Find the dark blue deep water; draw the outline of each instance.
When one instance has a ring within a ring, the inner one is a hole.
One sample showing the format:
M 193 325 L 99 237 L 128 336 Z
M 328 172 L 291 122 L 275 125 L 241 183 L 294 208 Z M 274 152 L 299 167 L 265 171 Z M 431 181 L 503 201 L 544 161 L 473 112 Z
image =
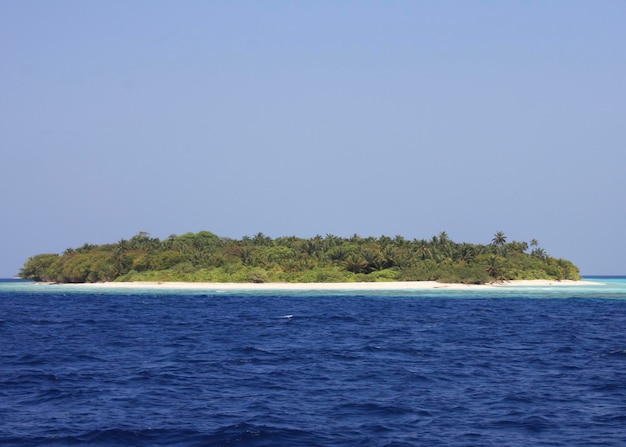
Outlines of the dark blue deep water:
M 626 446 L 626 283 L 620 278 L 608 280 L 608 286 L 549 289 L 533 288 L 475 292 L 430 291 L 426 292 L 349 293 L 237 292 L 89 291 L 5 281 L 0 284 L 0 446 L 531 446 Z

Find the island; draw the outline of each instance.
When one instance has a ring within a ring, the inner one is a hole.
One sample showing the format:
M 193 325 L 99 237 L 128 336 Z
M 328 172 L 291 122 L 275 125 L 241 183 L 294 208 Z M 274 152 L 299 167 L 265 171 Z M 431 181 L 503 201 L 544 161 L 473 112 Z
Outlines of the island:
M 239 239 L 220 237 L 209 231 L 170 236 L 162 241 L 143 231 L 129 239 L 102 245 L 86 244 L 77 248 L 69 248 L 62 253 L 37 254 L 27 260 L 19 273 L 20 278 L 43 282 L 68 283 L 153 282 L 203 283 L 310 283 L 431 282 L 479 285 L 517 280 L 580 281 L 579 269 L 571 261 L 550 256 L 534 239 L 529 242 L 508 242 L 505 234 L 500 230 L 485 244 L 453 242 L 444 231 L 428 239 L 407 239 L 401 236 L 362 237 L 356 234 L 348 238 L 331 235 L 302 238 L 294 236 L 272 238 L 261 233 Z

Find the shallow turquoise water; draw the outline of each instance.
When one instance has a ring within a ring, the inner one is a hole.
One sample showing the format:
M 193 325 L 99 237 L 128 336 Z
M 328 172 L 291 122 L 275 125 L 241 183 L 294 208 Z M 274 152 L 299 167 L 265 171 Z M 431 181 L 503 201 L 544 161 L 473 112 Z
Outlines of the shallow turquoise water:
M 626 299 L 626 276 L 595 276 L 593 277 L 584 277 L 582 284 L 586 282 L 595 283 L 590 285 L 554 286 L 510 286 L 488 289 L 449 290 L 444 288 L 428 290 L 358 291 L 350 290 L 339 291 L 335 290 L 325 291 L 308 290 L 304 291 L 264 290 L 244 290 L 232 291 L 216 288 L 201 290 L 179 289 L 132 288 L 107 288 L 87 287 L 60 284 L 48 285 L 37 284 L 29 281 L 9 280 L 0 280 L 0 291 L 6 291 L 27 293 L 58 294 L 104 294 L 111 293 L 125 295 L 145 294 L 168 295 L 174 293 L 181 293 L 188 295 L 222 294 L 227 295 L 266 295 L 297 296 L 301 295 L 320 296 L 389 296 L 465 298 L 469 297 L 492 298 L 520 297 L 533 298 L 570 298 L 574 297 L 585 298 Z

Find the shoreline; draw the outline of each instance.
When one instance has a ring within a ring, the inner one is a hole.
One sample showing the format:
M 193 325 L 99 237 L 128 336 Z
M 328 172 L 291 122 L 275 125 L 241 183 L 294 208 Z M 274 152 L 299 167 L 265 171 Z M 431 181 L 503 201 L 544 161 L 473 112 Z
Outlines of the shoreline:
M 280 291 L 301 290 L 319 291 L 346 290 L 386 291 L 395 290 L 433 290 L 437 289 L 458 290 L 482 290 L 518 287 L 565 287 L 598 286 L 605 285 L 605 283 L 581 280 L 582 281 L 564 280 L 559 281 L 553 280 L 515 280 L 499 283 L 493 283 L 480 285 L 452 283 L 441 283 L 434 281 L 374 282 L 334 283 L 224 283 L 190 282 L 114 282 L 92 283 L 37 283 L 43 286 L 65 286 L 75 288 L 132 289 L 162 289 L 195 290 L 276 290 Z

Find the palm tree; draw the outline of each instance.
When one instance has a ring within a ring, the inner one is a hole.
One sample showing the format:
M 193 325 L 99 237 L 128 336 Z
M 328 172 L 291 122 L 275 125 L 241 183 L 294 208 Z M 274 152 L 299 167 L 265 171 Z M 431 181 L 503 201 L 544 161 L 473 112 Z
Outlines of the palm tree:
M 365 272 L 368 273 L 374 270 L 375 266 L 379 261 L 383 261 L 379 264 L 384 265 L 384 260 L 382 259 L 378 250 L 373 248 L 365 248 L 360 251 L 361 258 L 365 261 L 366 265 Z
M 356 232 L 355 234 L 351 236 L 349 240 L 350 242 L 354 242 L 358 243 L 361 242 L 362 238 Z
M 404 237 L 400 235 L 396 235 L 393 240 L 394 244 L 399 248 L 404 247 L 407 245 L 407 241 Z
M 544 249 L 539 247 L 532 250 L 531 255 L 531 256 L 543 259 L 546 257 L 546 253 Z
M 355 253 L 350 254 L 344 262 L 344 265 L 347 270 L 354 273 L 360 273 L 364 272 L 367 266 L 367 262 L 359 255 Z
M 506 254 L 503 249 L 507 239 L 505 235 L 502 231 L 498 231 L 494 236 L 495 237 L 491 240 L 492 244 L 496 249 L 497 254 L 506 256 Z
M 403 252 L 399 252 L 395 260 L 395 266 L 399 268 L 401 270 L 407 269 L 413 266 L 414 262 L 414 257 L 410 254 L 405 251 L 401 251 Z
M 244 266 L 248 266 L 252 264 L 253 262 L 253 258 L 254 248 L 245 245 L 240 247 L 239 246 L 239 250 L 238 254 L 240 258 L 242 263 Z
M 540 247 L 538 242 L 536 239 L 532 239 L 530 243 L 530 245 L 532 248 L 530 255 L 534 257 L 540 258 L 543 259 L 546 257 L 546 253 L 544 249 Z
M 266 245 L 271 245 L 272 241 L 271 237 L 265 236 L 262 232 L 258 232 L 252 239 L 252 243 L 255 245 L 259 246 Z
M 397 264 L 398 249 L 393 246 L 387 246 L 382 249 L 380 254 L 384 262 L 385 268 L 390 268 L 396 266 Z
M 446 245 L 449 241 L 449 237 L 445 231 L 442 231 L 438 236 L 438 240 L 441 245 Z
M 330 234 L 327 233 L 324 239 L 324 250 L 327 251 L 335 247 L 341 243 L 340 238 L 334 235 Z
M 501 267 L 500 263 L 497 256 L 491 256 L 488 261 L 486 270 L 487 274 L 493 278 L 497 281 L 501 281 L 503 279 Z
M 501 246 L 505 244 L 507 239 L 505 235 L 502 231 L 498 231 L 494 236 L 494 237 L 491 241 L 493 245 L 497 247 Z
M 314 238 L 306 240 L 303 246 L 304 250 L 309 257 L 314 257 L 318 256 L 323 247 L 322 238 L 319 236 L 314 237 Z
M 446 232 L 442 231 L 438 236 L 435 244 L 439 251 L 439 253 L 443 255 L 443 259 L 448 258 L 452 259 L 453 251 L 452 242 Z
M 421 240 L 418 244 L 416 251 L 416 254 L 423 260 L 427 259 L 432 257 L 432 252 L 427 241 L 425 240 Z
M 332 261 L 339 262 L 344 261 L 348 254 L 348 253 L 345 248 L 341 246 L 337 246 L 328 251 L 328 256 Z
M 170 250 L 172 249 L 174 245 L 174 241 L 176 240 L 177 236 L 176 234 L 170 234 L 166 239 L 162 241 L 162 246 L 164 250 Z M 122 245 L 123 242 L 127 244 L 127 241 L 126 241 L 122 239 L 119 243 L 120 247 L 123 249 L 125 249 Z
M 463 245 L 462 243 L 459 253 L 459 259 L 465 262 L 471 262 L 474 258 L 475 256 L 473 248 L 469 245 L 465 243 Z

